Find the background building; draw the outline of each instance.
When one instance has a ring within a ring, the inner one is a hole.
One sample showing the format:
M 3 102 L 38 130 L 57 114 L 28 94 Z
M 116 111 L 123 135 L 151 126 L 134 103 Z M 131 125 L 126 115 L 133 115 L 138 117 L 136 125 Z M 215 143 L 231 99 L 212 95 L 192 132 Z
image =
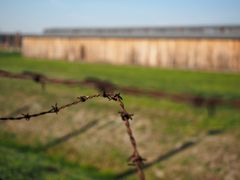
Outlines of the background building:
M 1 33 L 0 31 L 0 49 L 5 49 L 9 50 L 13 49 L 16 50 L 20 50 L 21 46 L 21 40 L 22 36 L 18 33 L 15 34 L 11 33 Z
M 71 61 L 102 62 L 116 64 L 131 64 L 147 66 L 174 68 L 222 71 L 240 71 L 240 26 L 227 26 L 223 27 L 219 26 L 211 27 L 176 27 L 142 28 L 78 28 L 74 29 L 66 28 L 58 28 L 46 29 L 43 35 L 35 36 L 24 36 L 23 41 L 22 53 L 26 56 L 31 57 L 54 59 L 63 59 Z

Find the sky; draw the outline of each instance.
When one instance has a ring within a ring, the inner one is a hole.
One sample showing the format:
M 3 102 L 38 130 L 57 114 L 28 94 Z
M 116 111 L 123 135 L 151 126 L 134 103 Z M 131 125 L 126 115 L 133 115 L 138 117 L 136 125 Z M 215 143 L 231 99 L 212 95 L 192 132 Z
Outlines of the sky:
M 45 28 L 54 27 L 126 27 L 167 26 L 185 26 L 208 25 L 240 25 L 240 0 L 0 0 L 0 32 L 41 33 Z

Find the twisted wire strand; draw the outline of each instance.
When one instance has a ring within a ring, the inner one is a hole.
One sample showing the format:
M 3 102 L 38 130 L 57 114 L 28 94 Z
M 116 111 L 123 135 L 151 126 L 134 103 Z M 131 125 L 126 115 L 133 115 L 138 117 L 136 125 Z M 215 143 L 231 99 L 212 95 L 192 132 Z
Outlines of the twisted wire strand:
M 4 121 L 11 120 L 26 120 L 28 121 L 35 117 L 37 117 L 42 116 L 47 114 L 56 113 L 56 114 L 62 110 L 78 104 L 81 103 L 85 102 L 92 99 L 101 97 L 106 98 L 110 101 L 114 101 L 118 103 L 120 107 L 120 111 L 119 113 L 123 122 L 124 122 L 129 138 L 133 151 L 132 155 L 129 158 L 130 165 L 134 165 L 136 167 L 138 174 L 140 180 L 145 180 L 145 176 L 142 168 L 143 164 L 143 161 L 146 161 L 140 155 L 137 148 L 137 144 L 131 128 L 130 123 L 129 121 L 133 119 L 132 118 L 133 114 L 128 113 L 124 105 L 123 100 L 120 94 L 121 93 L 115 93 L 117 94 L 103 92 L 103 94 L 97 94 L 89 96 L 81 96 L 76 98 L 78 99 L 72 102 L 58 107 L 57 103 L 54 105 L 48 110 L 37 113 L 32 114 L 26 113 L 28 114 L 23 114 L 19 116 L 15 117 L 0 117 L 0 120 Z

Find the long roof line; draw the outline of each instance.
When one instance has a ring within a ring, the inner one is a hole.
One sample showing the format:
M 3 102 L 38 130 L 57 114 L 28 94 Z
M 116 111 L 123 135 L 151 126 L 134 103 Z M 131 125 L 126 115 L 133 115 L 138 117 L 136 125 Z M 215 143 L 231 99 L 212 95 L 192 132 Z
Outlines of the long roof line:
M 51 28 L 45 29 L 43 34 L 44 36 L 77 37 L 103 37 L 132 38 L 188 38 L 235 38 L 240 39 L 240 25 L 235 26 L 204 26 L 174 27 L 124 27 L 102 28 Z

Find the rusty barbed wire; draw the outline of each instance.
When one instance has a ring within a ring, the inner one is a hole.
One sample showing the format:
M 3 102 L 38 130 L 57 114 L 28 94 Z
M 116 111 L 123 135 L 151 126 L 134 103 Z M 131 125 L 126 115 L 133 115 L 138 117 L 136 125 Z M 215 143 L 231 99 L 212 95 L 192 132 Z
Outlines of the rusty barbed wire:
M 0 76 L 3 77 L 7 78 L 18 79 L 31 80 L 37 83 L 44 84 L 46 85 L 48 83 L 56 84 L 73 85 L 80 85 L 85 86 L 92 87 L 92 84 L 84 81 L 80 81 L 74 80 L 66 79 L 50 78 L 45 75 L 38 73 L 29 71 L 25 71 L 22 73 L 14 73 L 3 70 L 0 70 Z
M 123 98 L 121 97 L 120 93 L 107 93 L 104 91 L 105 92 L 89 96 L 81 96 L 76 98 L 78 99 L 70 103 L 60 106 L 59 107 L 57 103 L 54 105 L 48 110 L 37 113 L 31 114 L 27 113 L 20 116 L 14 117 L 0 117 L 0 120 L 4 121 L 11 120 L 25 120 L 30 121 L 32 118 L 37 117 L 44 115 L 53 113 L 57 114 L 62 110 L 77 104 L 82 103 L 94 98 L 102 97 L 107 99 L 110 101 L 114 101 L 118 103 L 120 107 L 120 111 L 119 112 L 120 116 L 126 127 L 127 133 L 129 137 L 131 145 L 132 145 L 133 151 L 132 155 L 129 157 L 128 162 L 129 160 L 129 165 L 135 165 L 136 169 L 137 169 L 138 175 L 140 180 L 145 180 L 145 176 L 142 168 L 144 160 L 140 155 L 137 148 L 137 144 L 132 131 L 129 120 L 132 120 L 133 114 L 128 113 L 125 107 L 123 102 Z
M 124 93 L 134 95 L 142 95 L 151 97 L 155 97 L 160 99 L 165 98 L 175 102 L 177 102 L 189 104 L 195 107 L 206 107 L 210 113 L 215 111 L 216 107 L 221 105 L 225 105 L 234 107 L 239 108 L 240 106 L 240 99 L 235 99 L 233 100 L 229 99 L 225 99 L 218 97 L 204 97 L 199 95 L 181 94 L 173 94 L 161 91 L 144 90 L 139 88 L 127 87 L 118 86 L 110 82 L 101 80 L 94 78 L 89 77 L 82 81 L 67 79 L 50 78 L 42 74 L 33 72 L 25 71 L 22 73 L 14 73 L 2 70 L 0 70 L 0 77 L 21 79 L 32 80 L 37 83 L 41 83 L 42 89 L 44 89 L 47 83 L 58 84 L 63 84 L 69 86 L 80 86 L 94 88 L 101 92 L 105 91 L 108 92 L 112 92 L 117 90 Z

